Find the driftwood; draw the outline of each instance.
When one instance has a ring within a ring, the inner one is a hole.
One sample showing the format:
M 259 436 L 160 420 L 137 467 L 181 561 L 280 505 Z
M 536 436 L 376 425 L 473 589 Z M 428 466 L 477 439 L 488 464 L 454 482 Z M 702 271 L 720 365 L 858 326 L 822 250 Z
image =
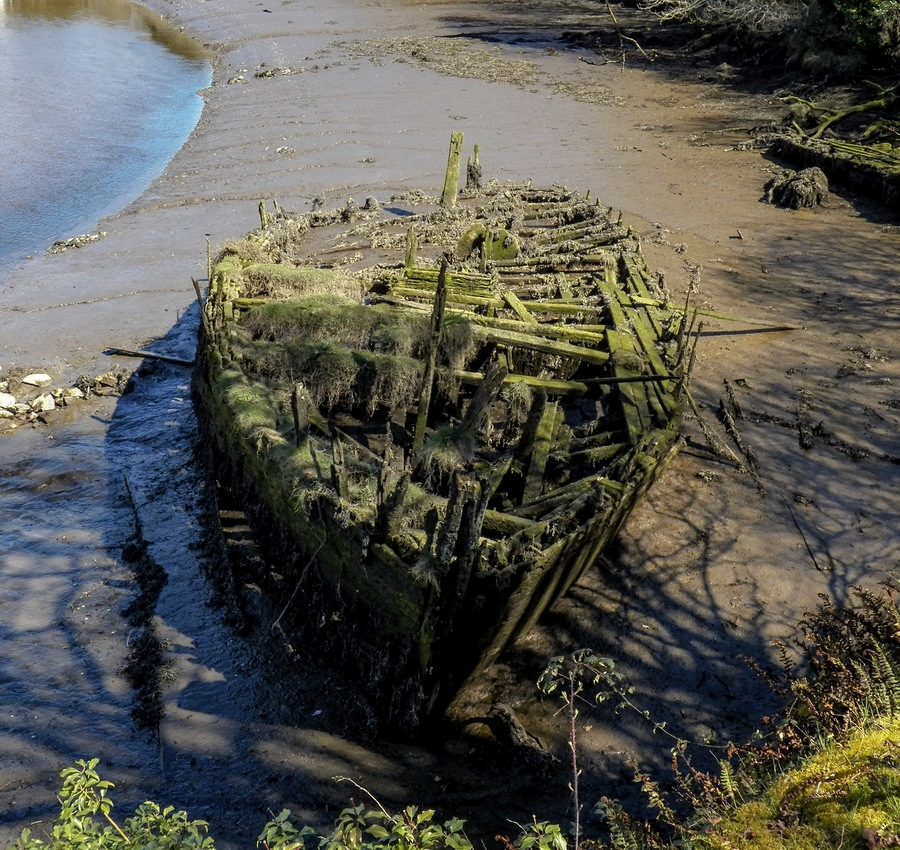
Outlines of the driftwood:
M 143 350 L 133 350 L 114 347 L 108 347 L 105 352 L 131 357 L 151 359 L 187 366 L 193 366 L 195 362 L 193 359 L 189 360 L 155 353 Z
M 494 703 L 486 715 L 468 719 L 463 725 L 482 724 L 487 726 L 499 745 L 514 758 L 520 759 L 529 765 L 542 770 L 547 770 L 557 760 L 546 748 L 539 738 L 528 731 L 522 724 L 511 707 L 503 703 Z

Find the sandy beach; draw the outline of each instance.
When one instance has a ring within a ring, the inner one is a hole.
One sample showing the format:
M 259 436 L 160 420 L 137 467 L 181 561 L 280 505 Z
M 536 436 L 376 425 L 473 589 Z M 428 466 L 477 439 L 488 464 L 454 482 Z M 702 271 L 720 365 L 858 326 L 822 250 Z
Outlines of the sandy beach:
M 59 383 L 140 362 L 102 353 L 111 346 L 192 358 L 198 314 L 191 278 L 206 279 L 206 249 L 254 227 L 261 198 L 303 212 L 320 198 L 328 205 L 440 186 L 451 130 L 480 145 L 485 177 L 567 184 L 620 209 L 641 235 L 650 265 L 664 269 L 674 299 L 695 280 L 695 304 L 768 325 L 706 319 L 691 387 L 711 427 L 728 381 L 744 415 L 736 423 L 755 460 L 749 473 L 711 455 L 696 420 L 686 422 L 686 446 L 633 517 L 618 547 L 455 707 L 457 719 L 479 715 L 492 700 L 512 704 L 525 724 L 560 753 L 565 745 L 555 703 L 539 699 L 533 684 L 549 656 L 587 646 L 613 657 L 636 687 L 635 700 L 678 735 L 703 743 L 747 736 L 775 704 L 741 658 L 775 659 L 774 639 L 793 639 L 798 619 L 826 593 L 846 602 L 850 586 L 895 576 L 899 568 L 897 520 L 900 477 L 900 278 L 896 264 L 900 228 L 866 201 L 838 191 L 822 209 L 789 213 L 760 201 L 773 165 L 757 151 L 735 149 L 783 107 L 707 59 L 661 56 L 652 64 L 632 51 L 623 70 L 609 38 L 597 50 L 565 49 L 561 33 L 605 26 L 599 6 L 539 4 L 527 10 L 485 3 L 366 4 L 353 2 L 154 0 L 145 4 L 208 46 L 217 58 L 202 120 L 161 177 L 129 207 L 101 224 L 108 236 L 86 247 L 29 261 L 13 273 L 0 295 L 0 372 L 45 370 Z M 0 842 L 52 815 L 56 776 L 72 759 L 96 756 L 118 787 L 123 811 L 148 796 L 209 820 L 219 848 L 251 848 L 269 810 L 289 806 L 301 821 L 324 824 L 354 792 L 331 777 L 349 775 L 390 805 L 414 803 L 472 820 L 474 837 L 487 838 L 511 819 L 568 817 L 565 769 L 549 785 L 495 756 L 485 731 L 471 727 L 427 749 L 371 740 L 359 715 L 341 712 L 349 693 L 339 676 L 306 658 L 302 681 L 281 682 L 284 656 L 228 629 L 203 577 L 203 512 L 210 499 L 197 461 L 188 369 L 147 366 L 128 397 L 93 399 L 55 425 L 0 435 L 5 494 L 0 501 L 0 616 L 3 632 Z M 131 726 L 131 691 L 121 672 L 129 654 L 130 628 L 119 614 L 140 585 L 122 552 L 137 529 L 169 578 L 153 614 L 165 654 L 164 716 L 156 738 Z M 658 765 L 669 747 L 646 726 L 599 710 L 582 715 L 583 791 L 587 802 L 629 791 L 625 753 Z M 652 26 L 633 32 L 650 43 Z

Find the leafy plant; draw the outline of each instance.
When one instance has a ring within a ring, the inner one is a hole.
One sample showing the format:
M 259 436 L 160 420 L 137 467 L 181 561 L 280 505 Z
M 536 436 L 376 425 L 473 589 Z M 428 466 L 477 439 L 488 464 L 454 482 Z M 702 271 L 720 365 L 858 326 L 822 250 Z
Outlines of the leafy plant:
M 766 719 L 772 728 L 771 749 L 775 759 L 814 749 L 822 739 L 828 740 L 848 732 L 871 720 L 900 714 L 900 585 L 888 580 L 879 592 L 858 587 L 850 588 L 850 594 L 857 604 L 838 608 L 824 594 L 819 609 L 806 615 L 800 624 L 804 638 L 796 643 L 803 661 L 799 665 L 786 645 L 780 645 L 781 669 L 776 672 L 763 670 L 756 662 L 749 661 L 784 700 L 787 706 L 781 716 Z
M 213 848 L 213 840 L 206 835 L 207 823 L 201 820 L 189 821 L 185 812 L 169 807 L 162 809 L 155 803 L 145 802 L 120 826 L 110 815 L 113 803 L 108 794 L 114 783 L 101 779 L 96 771 L 98 759 L 80 760 L 60 773 L 63 783 L 58 796 L 61 808 L 52 826 L 49 842 L 33 838 L 29 829 L 23 830 L 14 850 L 113 850 L 136 848 L 144 850 L 205 850 Z

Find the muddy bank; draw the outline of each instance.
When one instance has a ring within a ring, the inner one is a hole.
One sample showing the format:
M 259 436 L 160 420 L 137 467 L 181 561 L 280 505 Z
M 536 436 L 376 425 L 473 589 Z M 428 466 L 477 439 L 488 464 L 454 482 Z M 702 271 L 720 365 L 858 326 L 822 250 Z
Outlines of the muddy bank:
M 198 319 L 189 277 L 205 278 L 205 239 L 215 245 L 253 226 L 260 197 L 277 197 L 285 208 L 308 210 L 314 201 L 374 195 L 384 202 L 402 188 L 439 188 L 448 133 L 459 128 L 480 144 L 485 175 L 566 183 L 621 209 L 644 237 L 649 264 L 665 268 L 671 292 L 682 296 L 700 265 L 698 301 L 723 312 L 795 327 L 783 332 L 709 319 L 705 323 L 692 387 L 712 420 L 728 378 L 744 413 L 737 426 L 756 456 L 756 478 L 710 456 L 699 428 L 688 422 L 689 444 L 628 524 L 616 559 L 601 563 L 474 691 L 481 701 L 458 705 L 459 718 L 482 713 L 486 700 L 508 702 L 551 747 L 563 748 L 555 704 L 535 699 L 534 681 L 548 656 L 586 645 L 614 657 L 637 687 L 637 698 L 677 733 L 699 740 L 743 735 L 771 705 L 739 656 L 772 657 L 772 638 L 791 636 L 798 616 L 824 591 L 842 597 L 856 581 L 875 581 L 897 569 L 898 408 L 896 229 L 856 200 L 840 193 L 815 212 L 785 212 L 759 202 L 770 165 L 757 152 L 734 149 L 777 106 L 717 79 L 714 66 L 627 63 L 596 65 L 597 51 L 565 52 L 555 33 L 600 26 L 595 9 L 544 7 L 514 23 L 503 9 L 475 4 L 244 6 L 228 2 L 213 17 L 199 0 L 155 5 L 216 49 L 219 58 L 202 123 L 162 177 L 127 211 L 102 223 L 107 238 L 62 255 L 37 259 L 15 273 L 1 294 L 0 367 L 38 368 L 58 376 L 111 369 L 106 347 L 145 348 L 190 359 Z M 147 795 L 209 819 L 220 847 L 251 847 L 268 808 L 291 807 L 302 821 L 325 822 L 352 794 L 331 776 L 352 775 L 390 804 L 412 801 L 472 820 L 472 838 L 506 828 L 505 817 L 567 817 L 565 773 L 548 782 L 507 761 L 477 724 L 427 750 L 367 740 L 365 714 L 340 678 L 297 645 L 268 637 L 278 612 L 257 608 L 247 636 L 230 629 L 202 572 L 209 553 L 202 530 L 209 490 L 198 464 L 186 369 L 168 363 L 145 375 L 126 400 L 98 403 L 70 425 L 3 438 L 2 569 L 4 767 L 0 789 L 0 837 L 5 841 L 51 812 L 57 772 L 73 758 L 100 756 L 103 772 L 119 784 L 120 813 Z M 130 643 L 120 612 L 137 591 L 133 565 L 122 558 L 139 522 L 152 559 L 168 576 L 157 601 L 155 628 L 165 651 L 159 683 L 165 713 L 156 736 L 133 727 L 131 692 L 122 674 Z M 661 749 L 647 728 L 600 713 L 583 715 L 587 798 L 631 787 L 622 755 L 631 750 L 649 762 Z M 462 55 L 531 63 L 528 78 L 450 76 L 429 69 L 451 35 L 480 34 Z M 303 73 L 255 76 L 259 70 L 300 67 Z

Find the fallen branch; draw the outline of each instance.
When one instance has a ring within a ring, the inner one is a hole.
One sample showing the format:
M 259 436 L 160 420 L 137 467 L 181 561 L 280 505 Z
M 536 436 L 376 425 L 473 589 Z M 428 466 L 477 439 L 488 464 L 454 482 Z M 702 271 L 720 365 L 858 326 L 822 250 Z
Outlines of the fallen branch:
M 195 361 L 155 353 L 143 350 L 133 350 L 114 347 L 108 347 L 104 353 L 133 357 L 152 359 L 173 363 L 178 365 L 193 366 Z

